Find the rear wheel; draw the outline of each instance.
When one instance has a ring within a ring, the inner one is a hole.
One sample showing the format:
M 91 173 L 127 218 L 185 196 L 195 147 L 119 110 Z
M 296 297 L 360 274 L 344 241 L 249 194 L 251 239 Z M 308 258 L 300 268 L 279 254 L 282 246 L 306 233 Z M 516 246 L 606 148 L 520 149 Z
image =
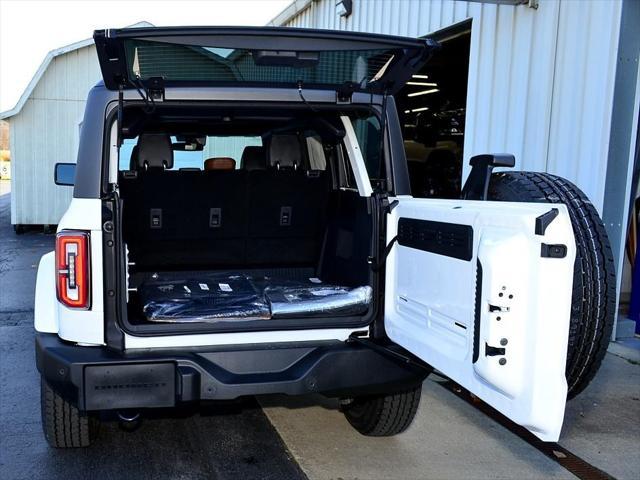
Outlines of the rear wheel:
M 489 191 L 489 200 L 521 202 L 562 203 L 567 206 L 573 229 L 577 247 L 574 268 L 572 305 L 566 371 L 568 386 L 568 398 L 572 398 L 586 388 L 595 375 L 604 357 L 612 333 L 615 305 L 615 281 L 614 260 L 604 225 L 596 210 L 584 193 L 570 182 L 560 177 L 545 173 L 525 172 L 501 172 L 492 175 Z
M 391 436 L 401 433 L 407 429 L 415 417 L 420 402 L 421 392 L 421 385 L 416 388 L 393 394 L 375 396 L 357 397 L 350 403 L 343 405 L 343 411 L 350 424 L 361 434 L 369 436 Z
M 41 378 L 41 406 L 42 424 L 45 437 L 50 446 L 58 448 L 88 447 L 97 434 L 97 420 L 80 411 L 54 391 L 45 380 Z

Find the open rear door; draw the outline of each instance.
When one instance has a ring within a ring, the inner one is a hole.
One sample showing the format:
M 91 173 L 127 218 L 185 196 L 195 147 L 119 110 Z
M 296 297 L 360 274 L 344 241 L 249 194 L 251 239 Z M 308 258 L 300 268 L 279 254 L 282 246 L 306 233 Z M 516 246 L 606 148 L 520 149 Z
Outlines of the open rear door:
M 272 27 L 154 27 L 104 30 L 94 31 L 94 39 L 105 85 L 109 89 L 168 86 L 181 87 L 203 86 L 208 87 L 232 87 L 311 88 L 336 90 L 341 95 L 356 91 L 378 94 L 384 93 L 395 94 L 426 61 L 437 44 L 432 40 L 363 33 Z
M 525 427 L 544 441 L 557 441 L 561 430 L 567 393 L 565 374 L 575 253 L 575 241 L 567 209 L 561 204 L 522 203 L 421 199 L 397 197 L 398 203 L 388 216 L 387 243 L 398 238 L 387 259 L 385 309 L 385 329 L 391 339 L 440 371 L 517 423 Z

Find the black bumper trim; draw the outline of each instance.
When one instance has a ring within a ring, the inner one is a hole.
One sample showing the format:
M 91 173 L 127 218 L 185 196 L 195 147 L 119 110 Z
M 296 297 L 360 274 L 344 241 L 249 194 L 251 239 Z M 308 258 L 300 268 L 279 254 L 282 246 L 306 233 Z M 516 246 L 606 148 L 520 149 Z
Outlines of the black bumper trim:
M 194 402 L 202 400 L 229 400 L 244 396 L 271 394 L 299 395 L 317 393 L 335 397 L 346 397 L 391 392 L 418 384 L 427 376 L 428 370 L 402 361 L 359 343 L 331 342 L 238 346 L 204 349 L 147 350 L 116 352 L 103 347 L 78 346 L 64 342 L 54 334 L 36 333 L 36 357 L 38 370 L 56 391 L 82 410 L 170 407 L 183 402 Z

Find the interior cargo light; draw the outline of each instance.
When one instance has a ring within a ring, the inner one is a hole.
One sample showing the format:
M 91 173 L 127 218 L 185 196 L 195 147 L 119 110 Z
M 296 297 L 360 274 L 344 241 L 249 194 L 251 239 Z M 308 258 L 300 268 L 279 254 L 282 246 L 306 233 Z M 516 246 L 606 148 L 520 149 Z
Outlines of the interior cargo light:
M 413 73 L 412 78 L 423 79 L 427 79 L 429 78 L 428 75 L 418 74 L 414 74 Z
M 439 89 L 436 88 L 432 89 L 416 92 L 407 94 L 408 97 L 412 97 L 424 95 L 434 93 L 439 91 Z
M 90 266 L 89 233 L 71 230 L 64 230 L 57 234 L 55 251 L 56 261 L 56 280 L 58 301 L 71 308 L 84 309 L 90 308 Z
M 419 82 L 409 81 L 405 84 L 410 85 L 419 86 L 423 86 L 436 87 L 437 85 L 437 83 L 425 82 Z

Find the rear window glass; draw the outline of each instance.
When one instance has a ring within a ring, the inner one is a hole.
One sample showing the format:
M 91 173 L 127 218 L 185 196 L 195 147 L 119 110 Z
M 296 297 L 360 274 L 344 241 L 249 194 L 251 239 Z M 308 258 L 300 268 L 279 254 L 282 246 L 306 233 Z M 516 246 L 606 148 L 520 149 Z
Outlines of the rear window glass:
M 398 53 L 393 50 L 359 50 L 304 52 L 268 51 L 221 48 L 173 44 L 143 40 L 128 40 L 124 42 L 130 78 L 147 79 L 151 77 L 162 77 L 167 81 L 202 81 L 235 84 L 239 82 L 256 83 L 266 83 L 270 85 L 296 85 L 300 80 L 307 86 L 333 85 L 351 82 L 364 86 L 382 76 Z
M 203 150 L 195 151 L 173 150 L 174 164 L 172 170 L 177 170 L 185 168 L 195 168 L 202 169 L 206 159 L 214 157 L 228 157 L 233 158 L 236 162 L 236 169 L 242 168 L 241 161 L 243 151 L 246 146 L 263 146 L 262 137 L 242 136 L 208 136 L 206 140 Z M 131 156 L 134 148 L 138 142 L 138 137 L 131 139 L 124 139 L 123 143 L 120 149 L 119 170 L 126 170 L 135 169 L 135 166 L 131 165 Z M 179 143 L 176 137 L 172 136 L 171 139 L 174 144 Z

